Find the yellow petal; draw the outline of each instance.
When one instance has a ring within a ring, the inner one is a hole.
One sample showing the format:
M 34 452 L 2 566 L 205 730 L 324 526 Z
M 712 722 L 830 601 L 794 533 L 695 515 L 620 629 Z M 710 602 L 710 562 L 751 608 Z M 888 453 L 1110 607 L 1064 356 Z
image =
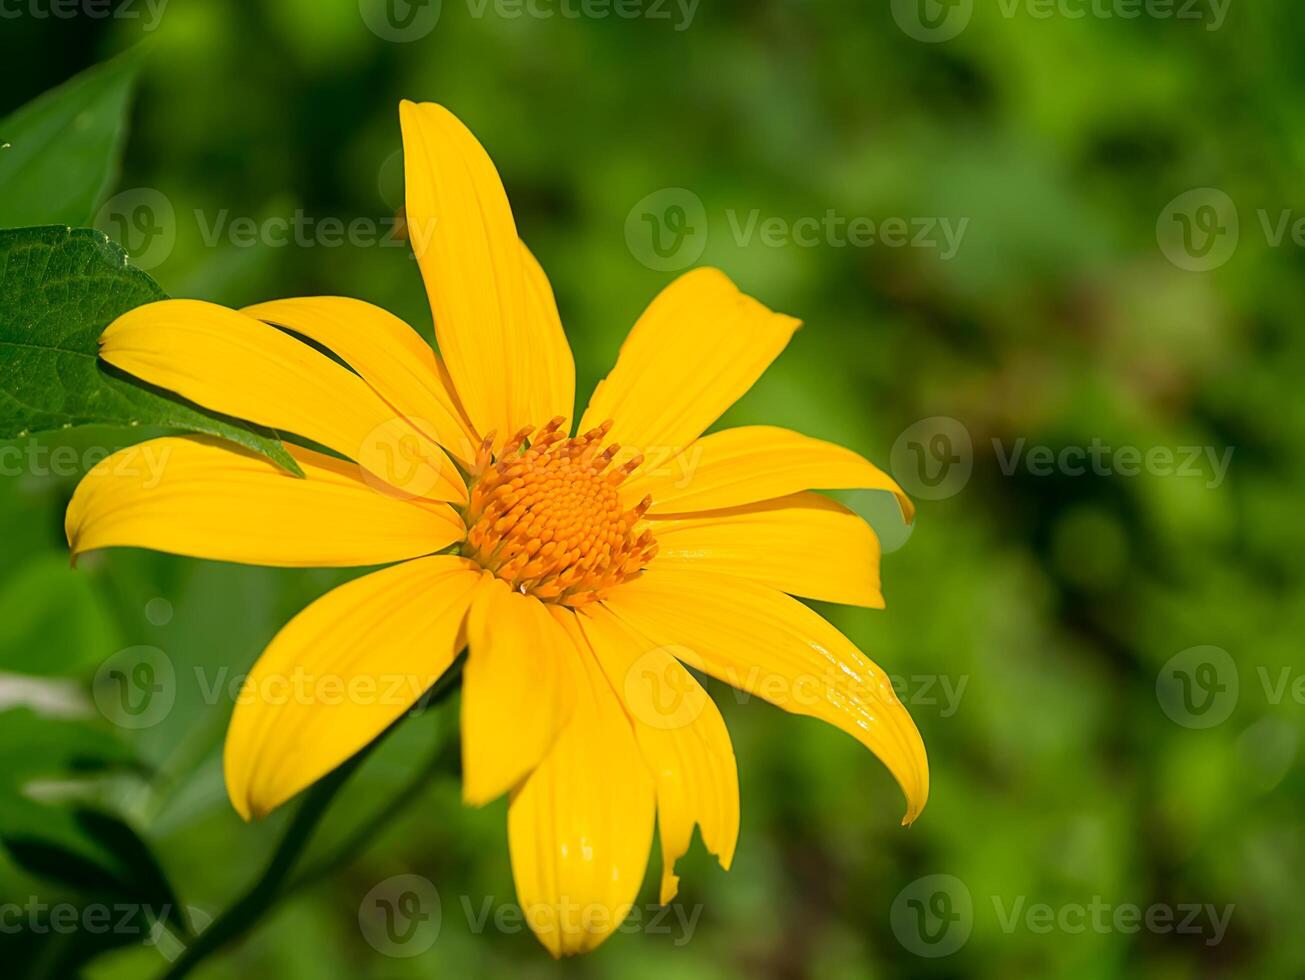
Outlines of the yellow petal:
M 556 415 L 570 416 L 574 381 L 570 351 L 555 315 L 546 281 L 519 241 L 507 196 L 493 162 L 471 132 L 443 106 L 405 101 L 400 105 L 405 167 L 406 220 L 434 316 L 438 345 L 460 400 L 476 430 L 483 435 L 494 432 L 501 443 L 523 426 L 540 426 Z
M 387 404 L 441 445 L 451 456 L 465 464 L 473 461 L 479 441 L 445 385 L 434 351 L 414 329 L 388 311 L 357 299 L 333 296 L 322 296 L 275 300 L 243 308 L 243 314 L 284 327 L 329 349 L 357 372 Z
M 574 711 L 548 755 L 514 794 L 509 809 L 509 841 L 516 892 L 528 924 L 554 957 L 593 950 L 625 920 L 642 884 L 650 851 L 655 803 L 653 780 L 641 756 L 627 716 L 576 626 L 573 612 L 551 609 L 573 640 L 567 660 L 576 694 Z
M 481 806 L 517 785 L 543 758 L 569 717 L 575 697 L 568 661 L 570 640 L 538 599 L 513 592 L 500 580 L 486 574 L 468 615 L 468 655 L 463 678 L 461 713 L 464 800 Z
M 615 368 L 596 388 L 578 429 L 583 433 L 609 419 L 615 421 L 607 439 L 648 457 L 683 451 L 755 382 L 786 345 L 800 321 L 774 312 L 744 294 L 720 271 L 704 267 L 682 275 L 659 294 L 641 316 L 622 345 Z
M 728 576 L 662 569 L 653 566 L 638 579 L 621 585 L 604 604 L 629 624 L 658 644 L 680 646 L 677 655 L 691 666 L 797 714 L 816 717 L 852 735 L 883 761 L 907 796 L 906 824 L 917 818 L 928 797 L 928 765 L 923 743 L 906 709 L 895 694 L 890 679 L 837 630 L 802 603 L 768 587 Z
M 649 524 L 659 545 L 654 565 L 662 568 L 725 574 L 749 579 L 794 595 L 825 601 L 878 608 L 884 607 L 879 575 L 880 549 L 878 539 L 864 520 L 829 498 L 808 491 L 784 497 L 723 510 L 699 512 L 674 518 L 653 518 Z
M 893 479 L 852 450 L 778 427 L 746 426 L 721 431 L 703 437 L 678 456 L 651 458 L 622 485 L 623 498 L 638 501 L 647 493 L 653 496 L 652 513 L 675 514 L 733 507 L 813 489 L 868 489 L 892 491 L 908 524 L 913 519 L 915 507 Z
M 478 565 L 453 555 L 421 558 L 366 575 L 328 593 L 304 609 L 279 632 L 254 666 L 240 692 L 227 735 L 224 757 L 226 784 L 233 805 L 243 818 L 262 817 L 357 753 L 416 702 L 452 662 L 458 650 L 465 614 L 481 574 Z
M 700 826 L 704 844 L 727 871 L 733 859 L 739 828 L 739 800 L 736 762 L 728 732 L 716 704 L 673 655 L 675 648 L 660 647 L 634 632 L 599 604 L 586 615 L 577 617 L 600 663 L 631 717 L 638 743 L 655 780 L 663 867 L 660 900 L 664 905 L 674 898 L 679 888 L 673 865 L 690 847 L 694 825 Z
M 532 331 L 541 335 L 543 339 L 539 344 L 539 361 L 534 365 L 537 406 L 533 409 L 544 422 L 561 415 L 566 421 L 563 428 L 568 431 L 574 410 L 575 390 L 575 372 L 573 355 L 566 337 L 552 288 L 545 272 L 532 252 L 522 243 L 522 258 L 527 287 L 527 320 Z
M 290 475 L 268 460 L 207 437 L 169 437 L 148 441 L 117 452 L 94 466 L 79 483 L 66 513 L 65 530 L 73 556 L 104 547 L 138 547 L 195 557 L 262 565 L 339 567 L 381 564 L 439 551 L 466 535 L 460 517 L 446 504 L 408 502 L 381 493 L 360 479 L 356 465 L 297 447 L 287 447 L 305 473 L 303 480 Z
M 353 459 L 400 495 L 463 502 L 466 488 L 452 463 L 438 446 L 416 430 L 358 376 L 312 347 L 253 317 L 210 303 L 192 300 L 167 300 L 135 308 L 111 323 L 101 338 L 101 358 L 143 380 L 179 394 L 211 410 L 304 437 Z

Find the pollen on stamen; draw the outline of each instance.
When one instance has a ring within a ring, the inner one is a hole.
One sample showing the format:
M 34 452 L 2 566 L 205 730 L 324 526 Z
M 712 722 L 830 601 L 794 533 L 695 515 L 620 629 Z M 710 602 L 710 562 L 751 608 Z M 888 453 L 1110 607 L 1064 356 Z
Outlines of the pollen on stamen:
M 561 429 L 564 419 L 558 416 L 536 432 L 528 427 L 519 431 L 495 454 L 493 433 L 485 438 L 476 458 L 466 515 L 468 530 L 466 554 L 516 590 L 546 601 L 575 607 L 604 597 L 611 588 L 638 575 L 656 555 L 657 544 L 650 530 L 639 526 L 652 501 L 649 496 L 629 510 L 622 507 L 617 487 L 643 460 L 639 455 L 617 468 L 609 468 L 620 447 L 616 443 L 599 450 L 612 424 L 610 420 L 582 435 L 569 439 Z

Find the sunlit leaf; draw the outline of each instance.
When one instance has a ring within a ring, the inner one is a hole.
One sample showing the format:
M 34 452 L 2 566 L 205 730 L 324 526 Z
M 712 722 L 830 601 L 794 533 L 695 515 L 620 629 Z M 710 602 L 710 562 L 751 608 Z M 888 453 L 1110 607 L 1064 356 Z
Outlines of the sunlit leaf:
M 266 456 L 288 470 L 303 475 L 276 438 L 266 430 L 256 430 L 237 421 L 210 414 L 173 395 L 129 379 L 97 358 L 97 341 L 104 328 L 119 315 L 142 304 L 167 297 L 147 274 L 130 266 L 122 250 L 96 230 L 46 227 L 0 231 L 0 361 L 4 387 L 0 388 L 0 439 L 80 424 L 155 425 L 222 437 Z
M 141 63 L 140 55 L 134 51 L 91 69 L 22 106 L 0 122 L 0 228 L 57 223 L 89 225 L 96 209 L 117 179 L 131 90 Z

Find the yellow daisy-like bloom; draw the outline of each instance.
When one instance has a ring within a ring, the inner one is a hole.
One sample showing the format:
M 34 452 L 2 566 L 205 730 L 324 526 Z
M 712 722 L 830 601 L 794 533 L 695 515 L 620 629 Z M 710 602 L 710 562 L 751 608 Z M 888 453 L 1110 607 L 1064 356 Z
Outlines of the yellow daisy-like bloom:
M 639 319 L 571 435 L 574 365 L 547 278 L 520 238 L 493 162 L 465 126 L 440 105 L 402 103 L 408 229 L 432 306 L 440 358 L 399 318 L 360 301 L 330 296 L 272 301 L 237 311 L 194 300 L 168 300 L 129 311 L 104 331 L 100 355 L 112 365 L 212 410 L 291 434 L 339 456 L 286 443 L 305 479 L 225 443 L 199 437 L 158 439 L 146 445 L 163 467 L 138 465 L 140 446 L 106 459 L 77 487 L 65 523 L 72 553 L 119 545 L 267 566 L 388 566 L 326 593 L 282 628 L 254 667 L 233 712 L 225 750 L 225 777 L 232 804 L 246 818 L 265 815 L 358 752 L 410 708 L 466 647 L 461 714 L 464 799 L 478 805 L 510 792 L 508 834 L 516 890 L 528 922 L 554 956 L 592 950 L 623 921 L 645 875 L 656 813 L 663 859 L 661 901 L 676 895 L 674 867 L 698 825 L 704 844 L 728 869 L 738 835 L 739 803 L 734 753 L 719 711 L 683 664 L 849 733 L 884 761 L 906 796 L 909 823 L 928 798 L 927 760 L 919 734 L 884 673 L 797 597 L 881 608 L 878 539 L 859 517 L 812 489 L 874 488 L 895 493 L 908 520 L 912 508 L 893 480 L 853 451 L 778 428 L 754 425 L 702 435 L 786 346 L 799 321 L 770 311 L 713 269 L 690 271 L 664 289 Z

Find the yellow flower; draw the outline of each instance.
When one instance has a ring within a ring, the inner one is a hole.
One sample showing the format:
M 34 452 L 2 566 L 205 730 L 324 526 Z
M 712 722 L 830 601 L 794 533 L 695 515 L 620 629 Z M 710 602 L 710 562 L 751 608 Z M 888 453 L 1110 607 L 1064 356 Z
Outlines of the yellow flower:
M 740 293 L 720 271 L 696 269 L 667 286 L 640 317 L 571 436 L 574 366 L 547 277 L 519 239 L 498 172 L 472 133 L 440 105 L 402 103 L 408 229 L 432 306 L 441 360 L 405 322 L 364 302 L 334 296 L 277 300 L 238 311 L 188 299 L 159 302 L 127 312 L 103 333 L 101 357 L 116 367 L 204 406 L 321 445 L 338 456 L 287 443 L 305 480 L 227 444 L 203 438 L 162 438 L 105 459 L 76 489 L 65 523 L 72 553 L 113 546 L 143 547 L 202 558 L 276 566 L 388 566 L 323 595 L 279 631 L 253 669 L 234 710 L 224 752 L 228 794 L 242 817 L 263 816 L 352 756 L 402 715 L 466 648 L 461 706 L 464 799 L 478 805 L 510 792 L 508 831 L 516 892 L 532 928 L 554 956 L 592 950 L 622 922 L 645 876 L 656 812 L 663 856 L 661 901 L 676 894 L 674 867 L 698 825 L 705 845 L 728 869 L 738 836 L 739 806 L 734 753 L 719 711 L 681 662 L 796 713 L 817 717 L 848 732 L 884 761 L 906 796 L 909 823 L 928 797 L 928 767 L 921 738 L 883 672 L 797 597 L 881 608 L 878 541 L 862 519 L 812 489 L 874 488 L 895 493 L 908 520 L 911 505 L 890 477 L 852 451 L 779 428 L 754 425 L 701 435 L 765 371 L 799 324 Z M 147 450 L 163 467 L 139 465 Z

